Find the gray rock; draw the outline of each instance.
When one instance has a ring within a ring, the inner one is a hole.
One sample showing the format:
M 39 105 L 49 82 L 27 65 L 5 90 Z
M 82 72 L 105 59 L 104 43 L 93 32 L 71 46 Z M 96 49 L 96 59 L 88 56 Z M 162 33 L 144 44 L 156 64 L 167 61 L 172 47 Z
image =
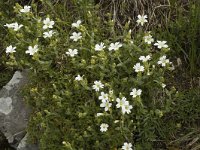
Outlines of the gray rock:
M 22 139 L 17 148 L 17 150 L 38 150 L 38 146 L 34 144 L 31 144 L 27 143 L 28 134 L 27 133 L 23 139 Z
M 24 137 L 26 138 L 26 129 L 28 121 L 29 116 L 31 111 L 25 103 L 21 95 L 21 89 L 28 81 L 27 76 L 27 72 L 25 71 L 22 72 L 16 71 L 12 78 L 7 85 L 2 88 L 0 92 L 0 129 L 1 131 L 5 136 L 10 144 L 15 148 L 16 148 Z M 24 149 L 28 144 L 20 146 L 24 148 L 22 149 L 20 147 L 16 150 L 25 150 L 27 149 Z M 38 149 L 33 149 L 35 150 L 39 149 L 37 148 Z
M 4 86 L 5 89 L 10 90 L 16 85 L 20 82 L 21 79 L 25 77 L 26 76 L 23 77 L 21 72 L 17 71 L 16 71 L 14 75 L 10 81 L 5 85 L 7 86 Z
M 13 108 L 12 105 L 12 101 L 11 97 L 6 97 L 4 98 L 0 98 L 0 113 L 2 113 L 6 115 L 7 115 L 11 112 Z

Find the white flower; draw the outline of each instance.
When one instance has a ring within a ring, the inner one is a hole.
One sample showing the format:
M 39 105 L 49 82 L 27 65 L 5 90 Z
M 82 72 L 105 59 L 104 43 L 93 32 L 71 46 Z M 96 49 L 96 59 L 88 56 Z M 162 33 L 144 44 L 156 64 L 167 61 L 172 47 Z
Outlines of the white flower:
M 16 23 L 14 23 L 14 28 L 13 26 L 14 31 L 18 31 L 22 26 L 23 28 L 23 25 L 19 25 L 16 21 Z
M 19 10 L 21 11 L 19 12 L 23 13 L 27 13 L 30 12 L 31 6 L 24 6 L 24 8 Z
M 100 126 L 100 131 L 102 132 L 106 132 L 109 126 L 108 124 L 102 123 Z
M 119 121 L 120 120 L 115 120 L 114 123 L 118 123 Z
M 118 98 L 116 99 L 117 103 L 116 107 L 119 108 L 125 105 L 129 104 L 129 102 L 125 100 L 127 99 L 124 97 L 121 98 L 123 99 Z
M 62 141 L 63 146 L 64 145 L 67 145 L 66 141 Z
M 10 53 L 17 52 L 15 51 L 16 47 L 14 47 L 11 45 L 6 48 L 6 53 Z
M 102 104 L 101 102 L 100 107 L 104 107 L 104 110 L 106 111 L 110 110 L 109 109 L 112 105 L 113 104 L 108 102 L 110 101 L 106 100 L 102 100 Z
M 132 89 L 132 91 L 130 92 L 130 96 L 131 94 L 133 98 L 134 98 L 141 95 L 142 91 L 143 90 L 139 89 L 138 90 L 136 88 Z
M 81 20 L 79 20 L 75 23 L 72 23 L 72 27 L 79 28 L 80 24 L 81 24 Z
M 132 148 L 132 144 L 130 143 L 125 142 L 123 146 L 122 145 L 122 150 L 134 150 Z
M 101 51 L 105 48 L 104 43 L 101 42 L 100 44 L 96 44 L 95 47 L 95 51 Z
M 121 46 L 122 48 L 122 44 L 119 42 L 115 42 L 117 43 L 111 43 L 109 47 L 109 51 L 114 50 L 115 51 L 119 49 Z
M 102 113 L 97 113 L 96 115 L 97 117 L 105 115 Z
M 68 53 L 67 51 L 66 54 L 72 57 L 73 57 L 78 54 L 78 50 L 76 49 L 68 49 Z
M 138 18 L 137 23 L 142 25 L 143 26 L 145 22 L 148 22 L 146 18 L 147 18 L 147 15 L 138 15 Z
M 148 36 L 144 36 L 144 39 L 145 43 L 150 44 L 153 42 L 154 42 L 154 40 L 151 35 L 146 35 Z
M 123 105 L 122 108 L 122 113 L 125 114 L 125 113 L 130 114 L 131 113 L 131 109 L 134 107 L 131 105 L 130 106 L 128 102 L 127 104 Z
M 25 51 L 26 54 L 34 55 L 34 52 L 35 54 L 38 50 L 38 45 L 33 46 L 35 47 L 30 46 L 29 45 L 28 50 Z
M 10 28 L 14 28 L 14 23 L 8 24 L 7 23 L 3 26 Z
M 165 88 L 166 86 L 167 85 L 163 83 L 161 84 L 162 88 Z
M 96 91 L 98 91 L 105 86 L 100 82 L 102 81 L 94 81 L 93 89 Z
M 75 78 L 76 81 L 80 81 L 83 80 L 83 77 L 79 75 L 78 74 Z
M 43 20 L 43 25 L 44 23 L 43 28 L 43 29 L 52 28 L 53 28 L 53 26 L 55 22 L 50 20 L 50 18 L 45 18 L 47 19 Z
M 146 62 L 151 59 L 151 56 L 149 55 L 145 56 L 147 57 L 143 56 L 140 56 L 139 59 L 140 60 L 143 62 Z
M 108 99 L 108 94 L 103 92 L 100 93 L 102 94 L 98 97 L 100 101 L 101 100 L 108 100 L 109 98 Z
M 166 45 L 167 41 L 157 41 L 157 43 L 153 44 L 156 46 L 160 49 L 164 48 L 168 48 L 168 47 L 167 43 Z
M 71 39 L 76 42 L 77 41 L 82 38 L 81 33 L 79 31 L 78 33 L 74 32 L 73 32 L 71 37 L 70 35 L 70 39 Z
M 166 64 L 170 63 L 169 62 L 169 60 L 168 58 L 167 60 L 165 55 L 161 57 L 160 57 L 158 62 L 157 63 L 163 67 L 167 65 Z
M 43 33 L 43 36 L 44 38 L 48 38 L 52 37 L 55 32 L 54 33 L 51 29 L 50 31 L 46 32 Z
M 140 63 L 136 63 L 136 65 L 134 65 L 133 69 L 135 69 L 135 72 L 143 72 L 144 70 L 144 66 L 141 66 Z
M 3 25 L 9 28 L 13 28 L 14 31 L 18 31 L 22 26 L 23 28 L 23 25 L 20 25 L 16 22 L 14 23 Z

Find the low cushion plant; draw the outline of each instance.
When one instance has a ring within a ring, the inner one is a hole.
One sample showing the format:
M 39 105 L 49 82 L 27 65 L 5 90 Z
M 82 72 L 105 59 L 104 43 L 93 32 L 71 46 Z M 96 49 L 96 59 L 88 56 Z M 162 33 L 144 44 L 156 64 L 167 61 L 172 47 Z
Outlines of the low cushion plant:
M 121 32 L 115 28 L 116 20 L 109 18 L 103 22 L 94 9 L 81 16 L 67 20 L 37 12 L 37 5 L 27 6 L 21 6 L 17 3 L 14 8 L 15 16 L 4 24 L 4 27 L 7 32 L 6 39 L 3 44 L 5 51 L 4 55 L 9 57 L 6 65 L 21 69 L 29 69 L 30 77 L 30 83 L 25 90 L 24 94 L 25 99 L 33 107 L 33 113 L 29 122 L 28 132 L 32 141 L 39 141 L 40 150 L 89 149 L 114 149 L 131 150 L 135 148 L 138 150 L 149 149 L 153 149 L 155 141 L 160 139 L 159 130 L 159 121 L 164 115 L 170 111 L 173 97 L 175 93 L 174 89 L 167 85 L 164 77 L 165 73 L 173 70 L 174 68 L 167 55 L 170 49 L 167 43 L 164 39 L 154 39 L 154 34 L 144 28 L 148 22 L 148 16 L 144 14 L 138 14 L 138 18 L 135 18 L 135 28 L 138 28 L 138 33 L 133 35 L 128 21 Z

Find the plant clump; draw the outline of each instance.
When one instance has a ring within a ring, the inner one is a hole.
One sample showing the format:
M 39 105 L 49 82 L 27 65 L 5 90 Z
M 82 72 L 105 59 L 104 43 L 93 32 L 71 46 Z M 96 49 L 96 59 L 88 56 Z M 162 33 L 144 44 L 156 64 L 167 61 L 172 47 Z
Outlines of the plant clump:
M 167 85 L 165 78 L 165 73 L 173 71 L 174 67 L 167 54 L 171 50 L 164 39 L 155 39 L 152 32 L 143 29 L 148 21 L 148 15 L 139 13 L 134 24 L 140 28 L 137 34 L 133 34 L 128 22 L 123 28 L 123 33 L 118 33 L 115 29 L 112 19 L 102 23 L 95 12 L 88 11 L 86 17 L 82 18 L 75 18 L 73 22 L 67 21 L 60 18 L 44 14 L 41 16 L 35 13 L 36 6 L 21 6 L 18 4 L 13 8 L 16 16 L 4 25 L 7 31 L 6 40 L 4 44 L 5 53 L 9 58 L 6 64 L 9 66 L 28 69 L 30 70 L 31 82 L 26 91 L 25 98 L 30 105 L 34 108 L 34 112 L 30 118 L 28 131 L 30 135 L 30 139 L 39 141 L 41 149 L 121 149 L 125 150 L 140 149 L 153 149 L 153 141 L 160 139 L 157 131 L 159 119 L 169 112 L 171 107 L 176 90 Z

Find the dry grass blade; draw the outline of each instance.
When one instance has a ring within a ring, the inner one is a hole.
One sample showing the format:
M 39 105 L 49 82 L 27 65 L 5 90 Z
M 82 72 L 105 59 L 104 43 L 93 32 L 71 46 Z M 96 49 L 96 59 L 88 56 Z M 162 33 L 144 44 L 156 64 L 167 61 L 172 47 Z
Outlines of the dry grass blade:
M 198 145 L 193 148 L 190 150 L 199 150 L 200 149 L 200 145 Z
M 193 139 L 187 146 L 187 148 L 191 147 L 192 146 L 198 142 L 199 138 L 200 137 L 197 137 Z

